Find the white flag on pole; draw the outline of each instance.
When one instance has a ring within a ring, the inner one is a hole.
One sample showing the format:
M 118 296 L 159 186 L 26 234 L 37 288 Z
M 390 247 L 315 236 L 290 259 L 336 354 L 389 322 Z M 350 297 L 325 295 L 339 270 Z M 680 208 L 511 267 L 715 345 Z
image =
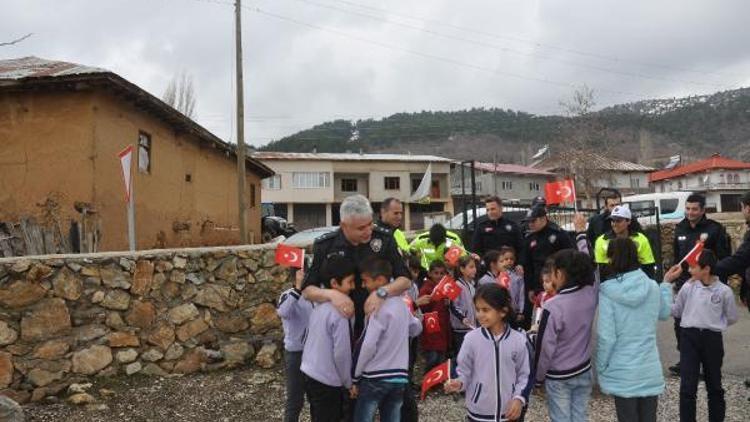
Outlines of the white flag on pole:
M 129 145 L 118 154 L 120 161 L 122 170 L 122 174 L 125 187 L 125 196 L 126 202 L 130 202 L 132 178 L 131 173 L 131 167 L 133 151 L 133 146 Z
M 409 202 L 424 203 L 430 203 L 430 194 L 432 182 L 431 167 L 431 163 L 430 163 L 418 187 L 411 197 Z

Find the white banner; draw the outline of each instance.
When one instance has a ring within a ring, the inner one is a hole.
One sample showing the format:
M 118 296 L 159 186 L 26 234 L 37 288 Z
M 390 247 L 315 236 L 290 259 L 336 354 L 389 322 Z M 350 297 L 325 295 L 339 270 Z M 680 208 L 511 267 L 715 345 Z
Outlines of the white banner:
M 125 194 L 126 202 L 130 202 L 132 178 L 131 173 L 131 167 L 133 151 L 133 146 L 129 145 L 118 154 L 120 161 L 122 170 L 122 174 L 125 187 Z
M 409 202 L 415 203 L 428 204 L 430 203 L 430 194 L 432 183 L 431 163 L 429 163 L 425 173 L 418 187 L 410 199 Z

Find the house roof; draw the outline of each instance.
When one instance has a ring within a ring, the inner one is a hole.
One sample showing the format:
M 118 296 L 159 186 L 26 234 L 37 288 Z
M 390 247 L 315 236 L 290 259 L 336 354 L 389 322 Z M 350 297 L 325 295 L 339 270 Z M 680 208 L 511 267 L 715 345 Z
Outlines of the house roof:
M 665 170 L 657 171 L 649 175 L 650 182 L 653 182 L 670 179 L 690 174 L 705 172 L 711 170 L 730 169 L 734 170 L 745 169 L 750 169 L 750 163 L 740 161 L 722 157 L 718 153 L 706 159 L 698 161 L 681 166 L 676 167 L 670 170 Z
M 514 164 L 505 164 L 497 163 L 499 164 L 480 162 L 475 162 L 475 169 L 502 174 L 536 175 L 541 176 L 547 176 L 552 177 L 556 176 L 555 173 L 538 168 L 525 166 Z M 470 165 L 466 164 L 464 165 L 468 167 Z
M 652 172 L 657 169 L 636 163 L 626 161 L 607 157 L 593 152 L 575 151 L 563 151 L 548 157 L 532 166 L 549 171 L 563 170 L 569 167 L 571 162 L 582 162 L 588 169 L 627 172 Z
M 453 163 L 454 160 L 442 157 L 427 155 L 393 154 L 370 154 L 348 153 L 312 153 L 278 152 L 262 151 L 254 153 L 254 157 L 260 160 L 291 160 L 314 161 L 384 161 L 395 162 L 420 162 Z
M 202 141 L 226 152 L 236 157 L 236 146 L 224 141 L 191 119 L 153 95 L 109 70 L 72 63 L 44 59 L 31 56 L 17 59 L 0 60 L 0 93 L 36 90 L 69 90 L 73 91 L 100 88 L 106 89 L 131 102 L 137 107 L 155 116 L 178 130 L 192 134 Z M 263 178 L 273 175 L 274 171 L 253 157 L 247 156 L 247 168 Z

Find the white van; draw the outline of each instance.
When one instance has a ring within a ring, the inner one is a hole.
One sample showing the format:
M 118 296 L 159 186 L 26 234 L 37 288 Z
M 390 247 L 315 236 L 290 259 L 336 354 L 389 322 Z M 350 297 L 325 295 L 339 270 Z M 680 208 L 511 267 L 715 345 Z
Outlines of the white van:
M 640 210 L 656 207 L 659 211 L 659 219 L 661 223 L 670 222 L 678 222 L 685 218 L 685 212 L 686 200 L 693 192 L 676 191 L 678 192 L 660 193 L 654 193 L 626 196 L 622 198 L 622 202 L 628 204 L 634 215 L 638 215 Z M 655 216 L 647 216 L 645 217 L 639 217 L 638 221 L 643 225 L 655 224 L 656 220 Z

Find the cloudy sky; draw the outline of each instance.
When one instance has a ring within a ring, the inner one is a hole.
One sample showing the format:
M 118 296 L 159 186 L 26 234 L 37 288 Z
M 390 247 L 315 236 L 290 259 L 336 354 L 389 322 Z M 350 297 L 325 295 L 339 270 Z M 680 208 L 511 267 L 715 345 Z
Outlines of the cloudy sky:
M 559 102 L 570 97 L 575 87 L 585 84 L 594 89 L 597 105 L 604 106 L 642 99 L 694 95 L 750 85 L 750 27 L 747 23 L 750 7 L 748 1 L 685 0 L 543 0 L 379 0 L 243 0 L 243 36 L 246 107 L 246 136 L 257 146 L 329 119 L 379 118 L 401 111 L 452 110 L 476 107 L 510 108 L 540 114 L 560 114 Z M 2 0 L 0 15 L 0 43 L 32 32 L 33 36 L 16 45 L 0 48 L 0 59 L 33 56 L 108 68 L 160 97 L 173 75 L 183 71 L 192 74 L 197 92 L 197 121 L 224 139 L 234 142 L 234 0 Z

